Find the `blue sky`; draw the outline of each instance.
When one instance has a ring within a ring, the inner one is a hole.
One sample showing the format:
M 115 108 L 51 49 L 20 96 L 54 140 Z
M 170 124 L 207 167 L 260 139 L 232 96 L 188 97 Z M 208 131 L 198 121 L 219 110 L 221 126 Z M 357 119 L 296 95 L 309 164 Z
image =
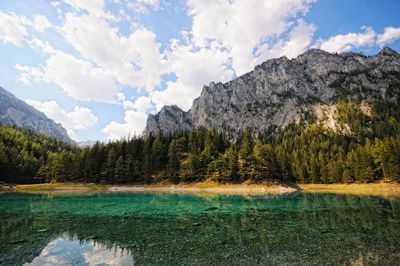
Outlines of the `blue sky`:
M 213 81 L 226 82 L 253 69 L 258 64 L 268 59 L 283 56 L 293 58 L 310 48 L 318 48 L 333 52 L 362 52 L 368 55 L 375 54 L 386 45 L 400 52 L 400 21 L 398 17 L 400 2 L 393 0 L 380 1 L 376 0 L 218 0 L 59 0 L 49 1 L 43 0 L 0 0 L 0 85 L 65 127 L 75 140 L 108 140 L 141 133 L 144 128 L 147 114 L 157 112 L 164 104 L 176 104 L 185 110 L 189 109 L 194 98 L 198 97 L 203 86 Z

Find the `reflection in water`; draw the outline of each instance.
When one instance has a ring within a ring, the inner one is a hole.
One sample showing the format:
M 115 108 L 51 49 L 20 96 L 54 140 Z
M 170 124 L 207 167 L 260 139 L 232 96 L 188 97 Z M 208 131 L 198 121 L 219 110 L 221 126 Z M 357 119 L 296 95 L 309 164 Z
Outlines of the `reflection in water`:
M 26 263 L 41 265 L 48 263 L 83 265 L 109 264 L 168 265 L 251 265 L 346 264 L 371 264 L 394 265 L 400 261 L 400 200 L 363 196 L 300 193 L 285 195 L 243 196 L 178 194 L 168 193 L 101 193 L 86 195 L 60 195 L 6 194 L 0 195 L 0 265 L 22 265 Z
M 116 245 L 109 247 L 99 244 L 97 244 L 92 240 L 79 241 L 78 239 L 69 237 L 70 236 L 64 234 L 47 244 L 39 255 L 30 263 L 25 263 L 24 265 L 38 266 L 49 265 L 125 265 L 133 265 L 133 259 L 128 250 L 125 251 Z

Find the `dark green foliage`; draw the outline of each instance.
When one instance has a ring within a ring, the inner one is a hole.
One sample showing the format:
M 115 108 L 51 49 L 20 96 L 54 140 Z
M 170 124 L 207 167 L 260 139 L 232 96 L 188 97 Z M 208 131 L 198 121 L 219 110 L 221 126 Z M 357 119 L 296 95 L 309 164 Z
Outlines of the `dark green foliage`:
M 179 180 L 180 159 L 181 155 L 178 149 L 177 140 L 173 139 L 170 144 L 168 154 L 168 159 L 167 172 L 169 181 L 173 183 L 177 183 Z
M 77 150 L 73 145 L 65 143 L 57 139 L 45 136 L 34 131 L 22 128 L 0 124 L 0 181 L 12 183 L 34 183 L 40 181 L 35 178 L 43 165 L 52 160 L 54 164 L 60 166 L 55 169 L 49 169 L 59 171 L 63 178 L 71 178 L 71 172 L 66 171 L 66 168 L 70 162 L 67 154 L 76 152 Z M 60 164 L 65 162 L 65 166 Z M 64 155 L 60 155 L 63 151 Z
M 292 123 L 282 130 L 272 127 L 255 138 L 247 129 L 235 144 L 229 142 L 227 138 L 213 129 L 187 132 L 178 132 L 167 135 L 161 133 L 154 136 L 136 137 L 108 143 L 96 143 L 93 147 L 80 149 L 52 138 L 47 137 L 29 130 L 0 125 L 0 161 L 1 181 L 19 183 L 64 181 L 90 182 L 111 184 L 136 183 L 149 183 L 167 179 L 173 183 L 199 181 L 210 179 L 220 182 L 241 182 L 248 180 L 255 182 L 269 181 L 309 183 L 373 182 L 381 179 L 400 182 L 400 110 L 396 104 L 387 102 L 375 102 L 368 112 L 362 110 L 360 103 L 340 101 L 337 105 L 338 132 L 327 129 L 317 117 L 308 111 L 298 123 Z
M 246 129 L 244 133 L 243 134 L 239 152 L 239 164 L 240 162 L 239 174 L 242 181 L 246 180 L 250 178 L 255 174 L 254 171 L 254 165 L 255 159 L 253 153 L 253 151 L 254 141 L 249 129 Z

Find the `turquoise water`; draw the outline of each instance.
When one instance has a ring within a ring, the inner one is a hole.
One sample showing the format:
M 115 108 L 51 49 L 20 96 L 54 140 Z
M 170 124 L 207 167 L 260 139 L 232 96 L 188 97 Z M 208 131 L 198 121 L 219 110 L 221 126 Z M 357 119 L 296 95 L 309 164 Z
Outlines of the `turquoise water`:
M 40 194 L 6 193 L 0 194 L 0 265 L 134 265 L 300 265 L 354 265 L 398 265 L 400 261 L 400 198 L 388 200 L 380 197 L 327 194 L 295 193 L 280 195 L 246 195 L 147 193 L 137 193 L 55 194 Z

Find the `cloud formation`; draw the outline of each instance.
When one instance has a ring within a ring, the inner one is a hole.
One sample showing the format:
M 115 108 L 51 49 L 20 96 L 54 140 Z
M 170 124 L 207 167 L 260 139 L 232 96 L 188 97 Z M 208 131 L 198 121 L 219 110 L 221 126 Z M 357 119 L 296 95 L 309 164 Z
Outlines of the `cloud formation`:
M 53 26 L 48 20 L 45 16 L 39 15 L 35 15 L 34 18 L 34 28 L 39 32 L 43 33 L 46 29 L 54 27 Z
M 41 111 L 46 114 L 46 116 L 58 123 L 60 123 L 67 131 L 71 138 L 77 140 L 74 130 L 80 130 L 89 128 L 93 126 L 97 123 L 98 119 L 92 112 L 91 110 L 85 107 L 75 106 L 73 111 L 67 112 L 63 109 L 54 101 L 47 101 L 43 102 L 27 99 L 26 103 Z
M 374 45 L 376 38 L 376 32 L 370 27 L 364 26 L 361 29 L 364 31 L 360 33 L 349 33 L 345 35 L 339 35 L 333 36 L 327 40 L 320 39 L 318 47 L 323 50 L 330 52 L 336 52 L 340 53 L 349 51 L 354 48 L 358 48 L 363 46 Z
M 147 117 L 145 113 L 134 110 L 126 110 L 124 117 L 124 123 L 119 123 L 114 121 L 108 124 L 102 131 L 107 134 L 107 139 L 112 140 L 117 140 L 125 137 L 137 135 L 141 135 L 142 131 L 144 130 Z
M 19 16 L 14 13 L 6 13 L 0 11 L 0 39 L 4 44 L 9 43 L 14 45 L 18 47 L 23 47 L 22 42 L 28 34 L 26 27 L 27 26 L 32 24 L 27 18 L 23 16 Z
M 384 29 L 384 33 L 377 36 L 377 44 L 381 47 L 382 47 L 387 44 L 393 43 L 395 41 L 400 38 L 400 28 L 388 27 Z
M 65 18 L 65 23 L 61 28 L 61 32 L 66 42 L 76 49 L 83 58 L 96 64 L 109 73 L 121 84 L 130 86 L 136 88 L 144 88 L 150 91 L 156 86 L 160 85 L 163 72 L 162 59 L 159 50 L 160 45 L 156 41 L 156 34 L 143 27 L 136 30 L 127 37 L 121 35 L 116 28 L 112 28 L 108 22 L 103 18 L 91 15 L 81 15 L 72 13 L 68 13 Z
M 36 64 L 16 62 L 14 66 L 20 73 L 20 81 L 26 84 L 37 83 L 55 84 L 67 95 L 78 101 L 108 102 L 120 105 L 124 110 L 124 119 L 111 122 L 103 129 L 111 140 L 133 132 L 140 134 L 144 127 L 148 113 L 159 110 L 165 105 L 177 105 L 186 111 L 190 108 L 194 99 L 199 96 L 203 86 L 212 82 L 226 82 L 249 71 L 266 60 L 282 56 L 293 58 L 312 47 L 334 52 L 345 52 L 366 47 L 381 47 L 400 39 L 400 28 L 388 27 L 378 34 L 371 26 L 363 26 L 359 32 L 352 32 L 315 40 L 318 26 L 308 20 L 307 14 L 316 0 L 251 0 L 247 1 L 231 0 L 186 0 L 180 7 L 191 23 L 178 30 L 182 34 L 168 35 L 158 28 L 165 21 L 156 19 L 152 16 L 167 9 L 177 8 L 176 3 L 157 0 L 115 0 L 111 1 L 97 0 L 62 0 L 51 2 L 49 6 L 58 16 L 58 20 L 44 14 L 34 14 L 29 18 L 10 12 L 0 12 L 0 41 L 19 47 L 28 47 L 35 50 L 44 60 Z M 130 90 L 128 94 L 136 97 L 128 99 L 120 92 Z M 166 28 L 174 24 L 174 18 L 170 17 Z
M 384 29 L 384 33 L 378 34 L 374 31 L 372 27 L 368 26 L 364 26 L 360 29 L 364 32 L 358 33 L 350 33 L 343 35 L 338 35 L 330 37 L 328 40 L 319 39 L 314 47 L 330 52 L 335 52 L 339 53 L 351 51 L 352 49 L 376 45 L 382 47 L 400 38 L 400 28 L 389 27 Z
M 193 37 L 193 42 L 198 46 L 203 47 L 210 43 L 215 42 L 229 51 L 232 58 L 232 67 L 238 76 L 247 72 L 253 68 L 256 61 L 257 54 L 253 53 L 254 50 L 258 50 L 262 45 L 266 46 L 275 38 L 279 38 L 283 34 L 289 30 L 292 23 L 296 21 L 296 16 L 306 14 L 309 10 L 311 6 L 317 0 L 292 0 L 258 1 L 230 1 L 188 0 L 189 14 L 193 19 L 192 33 Z M 261 51 L 258 55 L 263 56 Z
M 46 61 L 44 66 L 40 67 L 35 67 L 16 65 L 15 68 L 21 72 L 20 76 L 20 80 L 26 84 L 30 84 L 30 81 L 55 84 L 60 87 L 71 97 L 83 101 L 89 101 L 93 100 L 107 102 L 113 102 L 116 94 L 119 90 L 119 88 L 112 74 L 101 68 L 95 67 L 91 62 L 80 59 L 64 52 L 55 50 L 45 44 L 38 42 L 42 46 L 41 48 L 46 50 L 50 53 L 50 57 Z

